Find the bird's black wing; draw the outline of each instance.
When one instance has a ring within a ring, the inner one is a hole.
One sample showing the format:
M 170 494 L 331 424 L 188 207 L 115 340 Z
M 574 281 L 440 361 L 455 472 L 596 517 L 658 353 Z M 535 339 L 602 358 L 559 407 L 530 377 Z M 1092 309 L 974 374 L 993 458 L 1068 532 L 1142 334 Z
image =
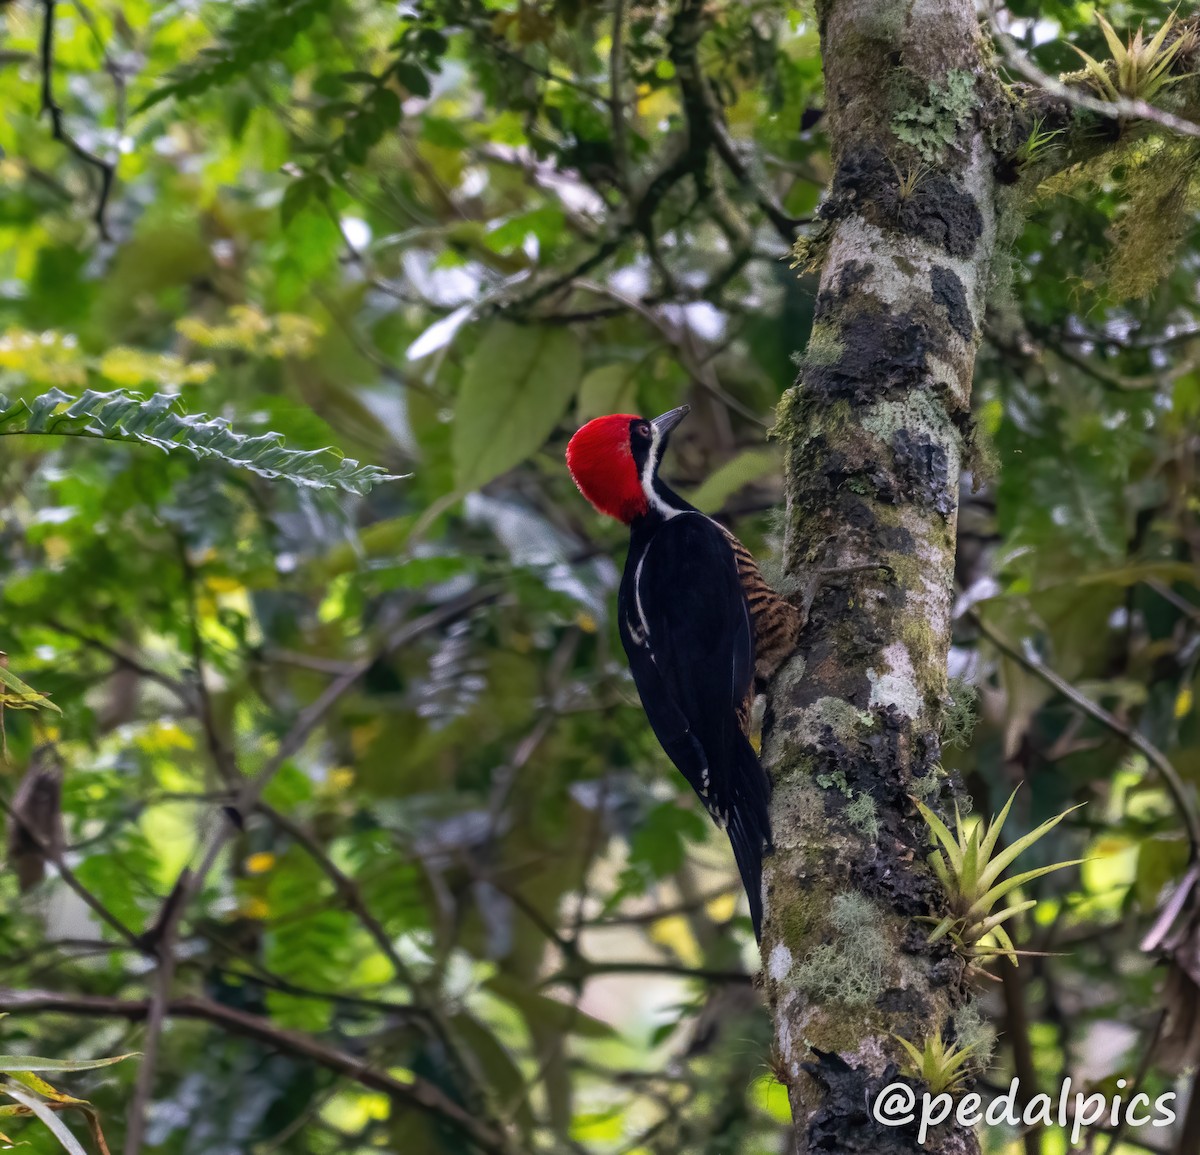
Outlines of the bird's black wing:
M 753 633 L 748 608 L 728 540 L 716 525 L 699 513 L 679 513 L 659 526 L 640 551 L 632 552 L 622 586 L 619 610 L 622 640 L 649 720 L 669 754 L 682 745 L 681 731 L 687 730 L 710 754 L 726 748 L 737 725 L 737 711 L 749 689 L 754 665 Z M 700 765 L 692 766 L 686 756 L 679 768 L 699 793 L 705 788 Z
M 739 723 L 737 714 L 751 688 L 754 666 L 754 641 L 750 615 L 728 539 L 716 525 L 699 513 L 680 513 L 659 526 L 645 544 L 634 541 L 619 598 L 619 629 L 646 714 L 661 745 L 719 823 L 727 828 L 749 898 L 757 932 L 761 916 L 760 880 L 762 847 L 769 841 L 768 802 L 770 785 Z

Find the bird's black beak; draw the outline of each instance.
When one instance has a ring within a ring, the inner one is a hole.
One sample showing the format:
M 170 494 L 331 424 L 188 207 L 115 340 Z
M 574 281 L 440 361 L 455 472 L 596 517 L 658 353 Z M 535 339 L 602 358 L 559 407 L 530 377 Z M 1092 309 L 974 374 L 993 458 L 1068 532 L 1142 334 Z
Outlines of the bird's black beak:
M 651 424 L 659 438 L 664 438 L 690 413 L 689 405 L 684 405 L 669 411 L 654 419 Z

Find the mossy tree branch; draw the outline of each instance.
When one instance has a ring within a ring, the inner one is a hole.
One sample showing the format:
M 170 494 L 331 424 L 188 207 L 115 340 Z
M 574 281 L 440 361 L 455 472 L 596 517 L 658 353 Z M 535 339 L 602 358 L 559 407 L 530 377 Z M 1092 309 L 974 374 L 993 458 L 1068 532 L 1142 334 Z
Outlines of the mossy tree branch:
M 1014 41 L 992 21 L 992 34 L 1007 70 L 1023 78 L 1010 89 L 1015 102 L 1009 142 L 999 144 L 1003 164 L 1010 165 L 1030 192 L 1041 182 L 1068 169 L 1094 161 L 1117 148 L 1154 135 L 1200 138 L 1200 16 L 1174 24 L 1165 47 L 1175 46 L 1165 75 L 1170 79 L 1152 102 L 1122 94 L 1116 101 L 1102 96 L 1086 70 L 1057 78 L 1045 74 L 1024 55 Z M 1029 150 L 1031 135 L 1040 136 L 1045 146 Z M 1115 65 L 1110 60 L 1105 67 L 1112 73 Z

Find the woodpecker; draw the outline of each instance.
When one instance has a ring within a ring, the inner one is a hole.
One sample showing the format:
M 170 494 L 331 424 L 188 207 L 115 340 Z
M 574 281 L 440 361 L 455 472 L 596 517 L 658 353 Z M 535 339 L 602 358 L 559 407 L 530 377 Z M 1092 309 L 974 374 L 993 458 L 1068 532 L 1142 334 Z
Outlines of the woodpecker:
M 729 837 L 749 903 L 756 938 L 762 939 L 762 856 L 772 843 L 768 811 L 771 784 L 749 740 L 750 713 L 755 691 L 795 649 L 805 614 L 769 588 L 749 551 L 731 532 L 673 492 L 659 477 L 659 465 L 671 432 L 690 411 L 685 405 L 651 420 L 623 413 L 590 420 L 571 438 L 566 451 L 567 466 L 580 492 L 597 510 L 629 526 L 630 547 L 618 595 L 619 632 L 646 715 L 661 746 Z

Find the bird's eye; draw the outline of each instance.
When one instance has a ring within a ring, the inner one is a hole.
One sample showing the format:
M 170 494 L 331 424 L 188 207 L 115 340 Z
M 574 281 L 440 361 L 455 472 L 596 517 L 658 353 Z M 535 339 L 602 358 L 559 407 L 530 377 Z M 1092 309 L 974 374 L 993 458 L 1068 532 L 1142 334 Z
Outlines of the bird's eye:
M 649 423 L 642 420 L 635 425 L 635 431 L 639 437 L 651 437 L 651 429 Z

